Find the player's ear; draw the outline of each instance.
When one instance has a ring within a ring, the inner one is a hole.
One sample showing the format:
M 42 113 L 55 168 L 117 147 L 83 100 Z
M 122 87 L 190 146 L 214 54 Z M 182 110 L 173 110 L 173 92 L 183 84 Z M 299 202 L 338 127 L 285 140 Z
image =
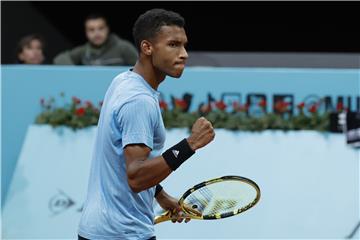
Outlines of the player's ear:
M 152 54 L 152 47 L 151 42 L 150 42 L 146 40 L 142 40 L 144 41 L 141 41 L 140 48 L 141 48 L 141 52 L 146 55 L 149 56 Z

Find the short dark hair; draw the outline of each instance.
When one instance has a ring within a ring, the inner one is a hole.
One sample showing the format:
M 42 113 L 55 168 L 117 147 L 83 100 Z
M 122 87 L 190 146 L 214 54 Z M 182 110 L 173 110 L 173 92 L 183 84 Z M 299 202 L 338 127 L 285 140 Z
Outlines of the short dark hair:
M 41 35 L 37 34 L 29 34 L 31 35 L 27 35 L 21 38 L 17 44 L 17 46 L 15 50 L 16 58 L 17 62 L 22 62 L 18 57 L 18 55 L 22 52 L 24 48 L 30 45 L 30 44 L 33 40 L 37 40 L 40 41 L 43 50 L 45 46 L 45 42 L 44 39 Z
M 142 40 L 154 38 L 162 26 L 170 26 L 174 25 L 183 28 L 185 24 L 184 18 L 179 14 L 175 12 L 163 9 L 151 9 L 139 16 L 135 23 L 133 27 L 133 37 L 137 48 L 140 52 L 140 45 Z
M 108 26 L 108 21 L 106 17 L 103 14 L 99 13 L 92 13 L 88 15 L 87 15 L 84 21 L 84 23 L 85 23 L 90 20 L 103 19 Z

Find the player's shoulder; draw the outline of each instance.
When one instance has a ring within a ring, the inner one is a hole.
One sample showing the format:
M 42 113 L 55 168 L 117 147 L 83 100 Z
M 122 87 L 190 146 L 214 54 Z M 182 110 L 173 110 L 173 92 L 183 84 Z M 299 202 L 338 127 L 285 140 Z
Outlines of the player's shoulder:
M 150 107 L 154 107 L 157 102 L 156 101 L 152 95 L 146 92 L 139 92 L 130 97 L 129 98 L 127 102 L 128 103 L 135 105 L 146 106 Z
M 127 71 L 124 71 L 120 73 L 114 77 L 113 81 L 118 81 L 125 80 L 133 78 L 133 77 L 130 70 L 125 70 Z
M 150 120 L 159 118 L 158 117 L 158 113 L 156 103 L 152 97 L 145 93 L 140 93 L 130 97 L 124 101 L 115 108 L 115 115 L 119 118 L 124 119 L 128 118 L 133 119 L 133 118 Z
M 141 106 L 145 109 L 149 108 L 155 110 L 158 103 L 157 96 L 144 85 L 143 80 L 139 79 L 138 75 L 132 74 L 131 70 L 120 74 L 114 78 L 111 89 L 112 89 L 111 93 L 113 100 L 114 98 L 113 104 L 115 105 L 115 109 L 120 109 L 125 105 L 133 107 Z
M 129 69 L 125 71 L 120 73 L 116 76 L 114 77 L 113 82 L 118 83 L 116 84 L 121 84 L 123 88 L 127 88 L 139 85 L 141 85 L 141 80 L 139 75 L 134 73 L 131 69 Z

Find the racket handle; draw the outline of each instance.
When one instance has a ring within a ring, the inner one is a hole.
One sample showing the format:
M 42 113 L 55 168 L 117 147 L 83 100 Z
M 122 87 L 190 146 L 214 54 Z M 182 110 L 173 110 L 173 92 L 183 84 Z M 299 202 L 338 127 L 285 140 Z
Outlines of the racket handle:
M 167 221 L 171 219 L 171 213 L 170 211 L 166 211 L 165 213 L 159 216 L 155 217 L 154 224 L 157 224 L 162 222 Z

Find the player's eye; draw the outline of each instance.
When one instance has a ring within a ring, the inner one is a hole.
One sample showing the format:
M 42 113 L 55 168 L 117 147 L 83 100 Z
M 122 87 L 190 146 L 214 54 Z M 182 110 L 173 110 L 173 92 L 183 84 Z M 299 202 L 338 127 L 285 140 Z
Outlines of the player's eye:
M 169 46 L 174 48 L 179 46 L 179 43 L 175 42 L 171 42 L 168 44 Z

